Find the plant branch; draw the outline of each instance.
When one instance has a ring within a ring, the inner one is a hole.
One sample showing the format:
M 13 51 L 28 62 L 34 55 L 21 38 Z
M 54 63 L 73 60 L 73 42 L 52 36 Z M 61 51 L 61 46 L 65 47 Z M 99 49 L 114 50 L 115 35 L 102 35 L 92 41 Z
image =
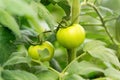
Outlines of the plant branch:
M 103 18 L 101 14 L 95 5 L 91 3 L 86 3 L 86 4 L 94 9 L 98 15 L 101 21 L 103 26 L 105 26 L 105 24 Z
M 113 43 L 116 44 L 116 43 L 113 38 L 109 32 L 109 31 L 106 26 L 105 23 L 105 22 L 101 14 L 98 9 L 94 4 L 90 3 L 86 3 L 86 4 L 94 9 L 98 15 L 101 21 L 102 25 L 104 28 L 107 34 Z
M 68 64 L 62 72 L 64 74 L 69 67 L 71 65 L 73 65 L 71 64 L 75 62 L 73 61 L 75 61 L 86 55 L 86 53 L 82 53 L 81 55 L 77 57 L 72 61 L 70 61 L 72 62 Z
M 56 70 L 51 67 L 48 67 L 48 69 L 54 72 L 59 75 L 61 74 Z
M 79 23 L 79 16 L 78 16 L 80 13 L 80 0 L 73 0 L 72 5 L 72 13 L 71 11 L 72 15 L 71 22 L 74 23 L 72 22 L 76 23 Z M 76 18 L 77 16 L 77 20 Z
M 76 58 L 76 49 L 67 49 L 68 57 L 68 64 Z
M 48 69 L 56 73 L 56 74 L 60 75 L 60 72 L 59 72 L 51 67 L 48 67 Z M 32 59 L 32 61 L 39 64 L 39 65 L 43 65 L 43 63 L 37 60 Z

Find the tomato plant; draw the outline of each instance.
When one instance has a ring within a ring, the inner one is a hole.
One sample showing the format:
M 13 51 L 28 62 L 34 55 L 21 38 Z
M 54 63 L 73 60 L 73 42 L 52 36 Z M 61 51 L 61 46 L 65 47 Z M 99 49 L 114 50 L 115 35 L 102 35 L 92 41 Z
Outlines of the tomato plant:
M 29 54 L 31 58 L 38 60 L 45 61 L 49 61 L 54 55 L 54 48 L 52 44 L 50 42 L 46 41 L 44 42 L 40 45 L 31 45 L 28 50 L 28 54 Z M 45 53 L 44 51 L 43 53 L 41 52 L 45 50 L 49 51 Z
M 58 42 L 66 48 L 71 49 L 71 48 L 75 48 L 79 46 L 80 46 L 80 44 L 84 41 L 85 37 L 85 31 L 81 25 L 77 24 L 72 24 L 74 25 L 64 28 L 60 28 L 58 31 L 56 37 L 57 35 L 57 38 Z
M 120 80 L 120 34 L 120 0 L 0 0 L 0 80 Z

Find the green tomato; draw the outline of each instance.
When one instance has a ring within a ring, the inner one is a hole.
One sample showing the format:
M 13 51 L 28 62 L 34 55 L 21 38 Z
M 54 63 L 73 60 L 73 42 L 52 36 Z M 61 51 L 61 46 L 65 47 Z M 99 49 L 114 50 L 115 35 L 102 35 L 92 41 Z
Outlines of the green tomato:
M 40 45 L 31 45 L 28 49 L 28 53 L 31 58 L 37 60 L 45 61 L 49 61 L 54 55 L 54 48 L 52 44 L 50 42 L 46 41 L 44 42 Z M 43 51 L 46 50 L 48 51 L 45 53 L 46 52 L 42 53 L 42 51 Z
M 80 44 L 84 41 L 85 37 L 85 31 L 83 27 L 81 25 L 77 24 L 72 24 L 74 25 L 65 28 L 61 28 L 57 31 L 56 38 L 57 36 L 57 41 L 64 47 L 68 49 L 76 48 L 76 47 L 80 46 Z

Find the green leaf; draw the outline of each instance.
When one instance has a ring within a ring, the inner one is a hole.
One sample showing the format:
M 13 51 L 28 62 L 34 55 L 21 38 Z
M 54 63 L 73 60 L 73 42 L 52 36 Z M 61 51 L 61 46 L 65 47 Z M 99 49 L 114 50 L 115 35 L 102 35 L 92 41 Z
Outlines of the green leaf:
M 100 6 L 101 5 L 110 9 L 114 11 L 118 11 L 117 10 L 119 11 L 120 4 L 120 0 L 101 0 Z M 110 6 L 113 5 L 115 6 Z
M 110 77 L 99 77 L 101 78 L 92 79 L 95 80 L 116 80 Z
M 48 0 L 41 0 L 40 2 L 45 5 L 49 5 L 50 3 L 50 1 Z
M 0 23 L 7 27 L 12 31 L 16 34 L 14 35 L 17 35 L 19 38 L 21 36 L 19 27 L 17 23 L 13 17 L 8 13 L 4 10 L 0 9 Z
M 28 46 L 29 45 L 31 40 L 35 41 L 37 38 L 34 38 L 38 35 L 37 34 L 32 28 L 24 28 L 26 29 L 22 29 L 21 32 L 21 38 L 17 38 L 15 42 L 17 44 L 23 44 L 24 42 L 25 46 L 27 45 Z
M 7 1 L 9 0 L 5 0 L 3 1 L 5 5 L 5 10 L 11 13 L 12 14 L 19 16 L 25 16 L 27 19 L 30 25 L 39 33 L 40 33 L 44 30 L 43 29 L 40 24 L 39 21 L 38 15 L 37 14 L 30 5 L 31 4 L 29 4 L 23 0 L 11 0 Z
M 41 26 L 39 20 L 37 16 L 30 16 L 32 17 L 27 17 L 29 23 L 32 28 L 38 33 L 40 33 L 44 31 L 44 27 Z
M 97 33 L 98 34 L 94 35 L 95 34 L 95 30 L 94 33 L 92 29 L 91 32 L 87 32 L 86 35 L 87 38 L 92 39 L 98 39 L 102 41 L 105 41 L 109 43 L 109 37 L 108 39 L 107 35 L 103 34 L 105 33 L 101 34 L 101 33 L 98 29 L 97 31 L 96 29 Z M 99 32 L 98 33 L 98 31 L 99 31 Z
M 0 65 L 0 80 L 4 80 L 1 75 L 1 73 L 3 70 L 3 69 Z
M 31 58 L 30 58 L 27 56 L 28 54 L 24 46 L 20 46 L 21 49 L 18 50 L 18 52 L 13 52 L 8 59 L 3 65 L 4 67 L 7 66 L 16 64 L 25 63 L 30 63 L 31 62 Z
M 7 60 L 11 53 L 16 51 L 16 45 L 14 44 L 15 38 L 15 37 L 9 29 L 5 27 L 1 27 L 0 25 L 0 63 L 1 65 Z
M 4 9 L 5 8 L 4 4 L 2 0 L 0 0 L 0 8 Z
M 71 11 L 70 5 L 69 5 L 67 0 L 63 0 L 57 3 L 65 12 L 67 17 L 68 16 L 69 18 Z
M 82 9 L 81 12 L 82 10 L 81 14 L 86 15 L 88 15 L 94 18 L 97 18 L 98 16 L 95 11 L 91 8 L 89 7 L 85 7 L 84 9 L 84 7 L 80 9 Z
M 62 71 L 62 69 L 60 65 L 57 60 L 53 58 L 53 59 L 50 60 L 50 66 L 56 70 L 60 72 Z
M 84 47 L 83 50 L 85 51 L 89 51 L 94 48 L 100 46 L 105 46 L 107 44 L 103 42 L 98 40 L 93 40 L 88 42 L 87 42 Z
M 33 74 L 25 71 L 15 70 L 4 70 L 2 73 L 2 77 L 6 80 L 38 80 L 38 78 Z
M 56 74 L 56 73 L 52 71 L 44 70 L 45 71 L 41 71 L 41 72 L 37 74 L 37 76 L 39 79 L 40 80 L 58 80 L 58 74 Z
M 104 18 L 108 18 L 109 16 L 113 16 L 113 14 L 114 14 L 112 10 L 106 7 L 100 6 L 99 5 L 99 9 L 101 13 Z
M 115 26 L 115 36 L 116 40 L 120 43 L 120 15 L 116 21 Z
M 63 80 L 86 80 L 80 76 L 76 74 L 72 74 L 74 75 L 69 75 L 65 76 L 65 79 Z
M 1 76 L 0 79 L 0 80 L 4 80 Z
M 5 66 L 17 64 L 24 63 L 30 63 L 31 59 L 28 57 L 18 56 L 14 56 L 12 57 L 5 62 L 3 66 L 5 67 Z M 22 54 L 18 52 L 17 52 L 14 54 Z M 24 53 L 24 52 L 23 51 L 23 53 Z
M 104 73 L 106 77 L 107 76 L 110 77 L 116 80 L 120 80 L 120 71 L 113 68 L 110 68 L 106 69 Z
M 11 13 L 16 15 L 23 16 L 28 16 L 28 17 L 32 16 L 36 16 L 35 12 L 33 10 L 30 6 L 31 5 L 27 4 L 24 0 L 6 0 L 2 1 L 4 2 L 6 10 Z
M 103 69 L 102 69 L 95 65 L 89 62 L 85 61 L 78 62 L 76 61 L 72 63 L 69 67 L 66 72 L 68 72 L 68 74 L 74 74 L 87 75 L 92 72 L 103 72 Z
M 55 25 L 55 21 L 53 17 L 50 12 L 49 12 L 45 6 L 40 3 L 38 4 L 39 3 L 34 3 L 34 6 L 38 5 L 37 6 L 39 16 L 43 18 L 44 20 L 45 18 L 46 23 L 47 21 L 48 27 L 52 30 L 53 30 Z
M 85 44 L 84 49 L 84 51 L 88 52 L 90 55 L 101 60 L 101 62 L 102 60 L 104 64 L 108 67 L 112 67 L 112 65 L 116 65 L 115 66 L 120 68 L 120 64 L 118 59 L 116 55 L 115 56 L 115 51 L 109 48 L 107 48 L 105 47 L 105 43 L 97 40 L 92 40 L 94 41 L 91 41 Z

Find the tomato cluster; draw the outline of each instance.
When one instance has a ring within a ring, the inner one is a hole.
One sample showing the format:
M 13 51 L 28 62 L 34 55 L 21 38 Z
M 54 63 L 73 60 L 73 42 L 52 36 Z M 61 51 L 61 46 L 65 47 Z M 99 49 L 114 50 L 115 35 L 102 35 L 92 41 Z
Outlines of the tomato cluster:
M 80 44 L 84 41 L 85 37 L 85 31 L 83 27 L 81 25 L 77 24 L 73 24 L 73 25 L 68 27 L 60 28 L 59 29 L 56 34 L 57 40 L 62 46 L 68 49 L 76 48 L 76 47 L 80 46 Z M 53 57 L 54 53 L 54 48 L 52 44 L 50 42 L 46 41 L 44 43 L 43 41 L 41 45 L 31 45 L 28 50 L 28 54 L 30 55 L 32 59 L 43 61 L 48 61 Z M 45 51 L 46 50 L 48 51 Z

